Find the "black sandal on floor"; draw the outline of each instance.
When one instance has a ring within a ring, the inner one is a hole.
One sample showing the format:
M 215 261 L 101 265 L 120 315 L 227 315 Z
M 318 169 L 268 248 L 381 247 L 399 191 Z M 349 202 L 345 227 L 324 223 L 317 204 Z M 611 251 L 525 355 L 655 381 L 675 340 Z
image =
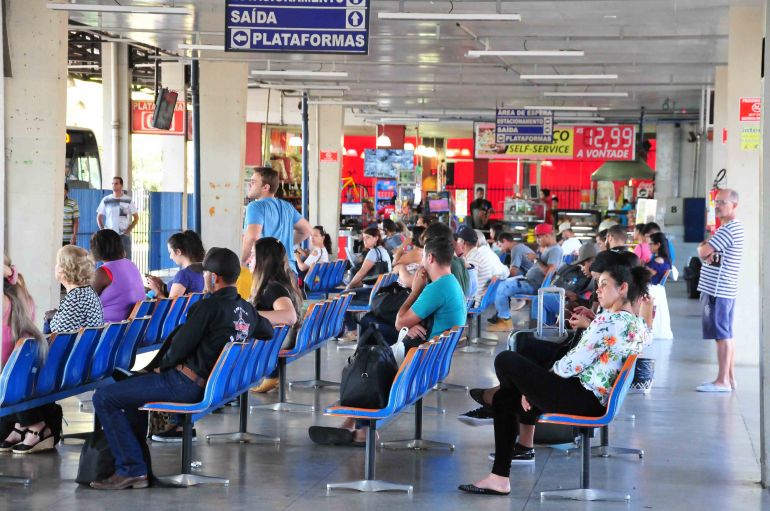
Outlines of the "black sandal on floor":
M 468 493 L 480 495 L 508 496 L 511 492 L 500 492 L 495 490 L 484 488 L 477 487 L 473 484 L 467 484 L 463 485 L 459 485 L 458 488 L 461 491 Z
M 322 445 L 352 445 L 354 433 L 349 430 L 343 428 L 339 428 L 316 426 L 311 426 L 308 431 L 310 438 L 314 443 Z
M 39 432 L 27 429 L 26 434 L 37 436 L 39 438 L 38 442 L 33 445 L 27 445 L 22 442 L 17 444 L 11 449 L 14 454 L 27 454 L 45 451 L 54 449 L 55 443 L 55 436 L 51 428 L 47 425 Z M 46 431 L 49 433 L 46 435 Z
M 0 452 L 8 452 L 12 451 L 13 447 L 24 441 L 26 433 L 30 430 L 24 429 L 25 430 L 20 430 L 14 427 L 11 431 L 18 433 L 22 438 L 17 442 L 12 442 L 4 441 L 0 443 Z

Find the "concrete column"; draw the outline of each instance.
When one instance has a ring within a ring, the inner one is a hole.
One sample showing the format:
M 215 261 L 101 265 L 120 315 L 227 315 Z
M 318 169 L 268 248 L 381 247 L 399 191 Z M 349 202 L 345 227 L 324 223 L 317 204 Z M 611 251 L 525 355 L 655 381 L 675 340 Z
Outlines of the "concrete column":
M 741 195 L 737 216 L 743 222 L 746 234 L 746 246 L 738 287 L 741 291 L 738 296 L 735 309 L 734 338 L 738 340 L 736 348 L 736 364 L 756 365 L 759 355 L 759 285 L 759 252 L 751 247 L 758 246 L 760 229 L 759 220 L 759 151 L 741 149 L 741 130 L 746 127 L 759 128 L 759 122 L 739 122 L 739 97 L 759 97 L 761 90 L 760 74 L 763 28 L 763 11 L 761 7 L 730 6 L 727 84 L 727 187 L 733 188 Z
M 761 483 L 764 488 L 770 487 L 770 269 L 766 263 L 759 267 L 759 299 L 760 309 L 759 313 L 760 367 L 760 457 Z M 762 82 L 762 141 L 760 149 L 759 196 L 759 261 L 767 261 L 770 256 L 770 117 L 767 105 L 770 100 L 770 81 L 766 77 Z M 770 36 L 770 9 L 765 1 L 765 11 L 763 19 L 765 37 Z M 770 69 L 770 55 L 765 51 L 764 62 L 765 70 Z
M 162 181 L 162 191 L 171 192 L 180 192 L 184 191 L 186 142 L 184 136 L 170 135 L 157 135 L 162 137 L 162 166 L 163 170 Z M 162 86 L 178 93 L 178 101 L 184 101 L 184 64 L 178 63 L 162 63 Z
M 723 132 L 727 129 L 728 107 L 728 92 L 727 88 L 728 66 L 718 66 L 715 70 L 714 103 L 714 129 L 713 127 L 714 138 L 712 146 L 712 163 L 711 167 L 706 169 L 705 189 L 706 197 L 711 188 L 716 172 L 723 168 L 727 168 L 727 143 L 723 139 Z M 740 136 L 736 133 L 727 133 L 728 139 L 732 136 Z
M 208 248 L 215 246 L 229 248 L 238 254 L 241 246 L 245 192 L 244 181 L 245 130 L 246 124 L 248 63 L 206 62 L 200 61 L 200 90 L 201 182 L 201 230 L 203 243 Z
M 124 43 L 111 42 L 102 44 L 103 121 L 102 180 L 102 187 L 110 189 L 113 176 L 121 176 L 124 180 L 124 185 L 128 190 L 132 190 L 131 159 L 130 87 L 132 82 L 131 71 L 128 66 L 128 46 Z M 112 99 L 117 95 L 116 104 Z
M 340 211 L 340 198 L 343 128 L 344 111 L 342 107 L 331 105 L 317 105 L 310 107 L 310 113 L 309 126 L 311 134 L 309 141 L 309 221 L 312 225 L 323 225 L 332 238 L 333 254 L 337 253 L 337 234 L 339 229 Z M 321 162 L 319 156 L 321 151 L 331 151 L 337 153 L 337 162 Z
M 66 118 L 67 46 L 67 14 L 47 9 L 45 2 L 14 3 L 5 3 L 7 36 L 11 75 L 4 80 L 6 195 L 6 251 L 24 276 L 31 294 L 35 300 L 38 321 L 42 318 L 42 312 L 59 304 L 59 287 L 54 278 L 55 256 L 60 243 L 62 229 Z

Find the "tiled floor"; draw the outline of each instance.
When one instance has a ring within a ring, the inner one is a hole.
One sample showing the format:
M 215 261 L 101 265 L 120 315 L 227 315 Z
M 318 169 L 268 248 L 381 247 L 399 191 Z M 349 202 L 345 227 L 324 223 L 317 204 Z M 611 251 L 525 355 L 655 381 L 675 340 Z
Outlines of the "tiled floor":
M 578 485 L 579 457 L 547 448 L 538 448 L 535 465 L 513 468 L 511 497 L 477 497 L 458 493 L 455 486 L 481 478 L 491 468 L 486 454 L 493 449 L 492 427 L 470 427 L 457 422 L 456 415 L 474 406 L 466 394 L 455 392 L 430 395 L 426 404 L 435 405 L 438 398 L 447 411 L 445 415 L 425 415 L 425 438 L 455 443 L 455 452 L 410 452 L 378 450 L 377 478 L 415 485 L 414 494 L 364 494 L 342 491 L 326 495 L 325 483 L 359 479 L 363 474 L 364 449 L 320 447 L 309 442 L 306 429 L 313 424 L 334 424 L 336 420 L 320 415 L 255 411 L 250 415 L 250 430 L 281 437 L 280 446 L 195 444 L 193 459 L 202 461 L 201 473 L 230 477 L 231 486 L 98 492 L 74 484 L 80 449 L 76 444 L 59 446 L 56 453 L 26 457 L 0 456 L 0 471 L 7 474 L 22 474 L 35 478 L 31 488 L 3 487 L 0 509 L 136 510 L 141 509 L 235 509 L 339 511 L 344 509 L 387 510 L 409 505 L 412 509 L 464 510 L 479 504 L 485 511 L 519 509 L 642 509 L 747 510 L 770 509 L 770 494 L 759 487 L 758 367 L 738 367 L 739 391 L 731 395 L 698 394 L 692 388 L 715 374 L 713 346 L 699 339 L 699 302 L 685 299 L 683 284 L 673 282 L 668 288 L 675 341 L 656 341 L 645 355 L 656 358 L 656 379 L 652 394 L 628 396 L 623 414 L 634 414 L 637 420 L 617 420 L 611 428 L 612 442 L 645 449 L 645 457 L 595 458 L 592 463 L 592 482 L 598 487 L 628 490 L 632 497 L 630 504 L 553 501 L 539 502 L 539 490 Z M 491 351 L 483 354 L 456 354 L 449 381 L 478 386 L 495 384 Z M 237 408 L 232 408 L 223 415 L 211 415 L 197 425 L 199 437 L 237 428 Z M 179 447 L 166 445 L 152 445 L 155 471 L 161 475 L 178 471 Z M 350 351 L 338 351 L 333 343 L 323 351 L 324 377 L 337 377 Z M 382 440 L 406 439 L 412 433 L 413 415 L 404 414 L 382 431 Z M 315 392 L 298 390 L 288 393 L 291 401 L 326 405 L 336 400 L 336 390 Z M 79 412 L 76 400 L 69 400 L 64 406 L 70 432 L 88 429 L 92 416 Z M 312 356 L 289 367 L 290 378 L 305 379 L 312 374 Z M 252 397 L 252 403 L 277 399 L 274 393 L 264 399 Z

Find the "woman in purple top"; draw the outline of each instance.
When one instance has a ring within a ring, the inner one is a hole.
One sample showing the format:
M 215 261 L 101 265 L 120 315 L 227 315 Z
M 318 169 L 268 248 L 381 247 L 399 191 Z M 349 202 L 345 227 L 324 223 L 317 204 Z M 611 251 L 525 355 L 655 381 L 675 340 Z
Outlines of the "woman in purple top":
M 202 261 L 205 255 L 205 251 L 201 239 L 195 231 L 189 230 L 174 234 L 166 241 L 170 259 L 181 268 L 167 287 L 159 277 L 153 276 L 147 276 L 147 287 L 154 291 L 159 298 L 167 297 L 174 298 L 191 293 L 198 293 L 204 291 L 204 283 Z
M 91 252 L 96 261 L 103 261 L 103 265 L 96 270 L 92 286 L 99 296 L 102 303 L 104 318 L 104 322 L 113 322 L 122 321 L 128 318 L 136 302 L 145 298 L 144 283 L 140 272 L 134 263 L 125 257 L 125 252 L 120 237 L 116 232 L 109 229 L 103 229 L 93 234 L 90 241 Z
M 650 235 L 650 246 L 653 256 L 646 266 L 652 275 L 651 284 L 656 285 L 660 284 L 666 272 L 671 270 L 672 266 L 670 255 L 668 249 L 668 241 L 664 233 L 655 233 Z

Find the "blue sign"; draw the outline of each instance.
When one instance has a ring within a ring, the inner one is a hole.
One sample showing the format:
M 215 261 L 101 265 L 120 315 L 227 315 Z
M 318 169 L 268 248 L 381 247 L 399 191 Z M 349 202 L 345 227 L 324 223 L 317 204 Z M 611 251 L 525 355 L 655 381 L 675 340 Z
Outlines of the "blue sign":
M 502 109 L 497 109 L 496 118 L 496 144 L 528 143 L 552 143 L 554 123 L 552 110 Z
M 308 53 L 325 53 L 368 54 L 369 1 L 363 0 L 226 0 L 225 51 Z

